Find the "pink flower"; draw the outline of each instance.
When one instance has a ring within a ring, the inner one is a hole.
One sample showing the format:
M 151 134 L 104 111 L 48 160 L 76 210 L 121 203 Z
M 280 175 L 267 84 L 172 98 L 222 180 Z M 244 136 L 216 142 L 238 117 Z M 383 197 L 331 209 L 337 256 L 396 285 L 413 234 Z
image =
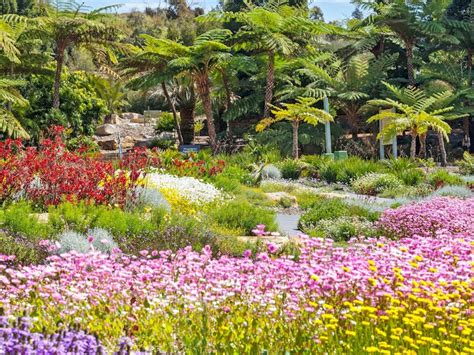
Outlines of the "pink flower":
M 252 251 L 249 249 L 248 249 L 243 252 L 243 257 L 248 258 L 252 255 Z
M 91 243 L 94 241 L 94 236 L 91 235 L 87 237 L 88 242 Z
M 41 240 L 40 242 L 39 240 L 39 245 L 43 247 L 48 247 L 50 244 L 50 240 Z
M 143 250 L 139 252 L 141 256 L 146 257 L 148 255 L 148 251 L 147 250 Z
M 268 243 L 267 246 L 269 253 L 274 254 L 278 249 L 278 247 L 273 243 Z

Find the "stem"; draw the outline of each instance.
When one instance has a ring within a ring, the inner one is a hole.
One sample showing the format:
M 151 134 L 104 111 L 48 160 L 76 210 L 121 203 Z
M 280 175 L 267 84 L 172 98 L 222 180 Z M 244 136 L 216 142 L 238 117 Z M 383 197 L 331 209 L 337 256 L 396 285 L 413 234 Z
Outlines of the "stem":
M 413 159 L 415 159 L 416 155 L 416 143 L 417 135 L 414 131 L 412 134 L 411 132 L 411 140 L 410 153 L 410 157 Z
M 293 141 L 292 154 L 294 159 L 298 159 L 299 155 L 299 146 L 298 137 L 299 125 L 299 121 L 294 121 L 292 122 L 293 134 Z
M 216 133 L 213 116 L 212 107 L 210 87 L 210 83 L 208 74 L 207 70 L 203 70 L 205 71 L 201 73 L 197 76 L 198 86 L 198 90 L 203 106 L 206 117 L 208 129 L 209 139 L 210 144 L 212 152 L 216 154 L 217 142 L 217 138 Z
M 174 104 L 170 97 L 169 93 L 166 86 L 165 82 L 161 82 L 163 92 L 168 103 L 171 108 L 174 120 L 175 126 L 177 133 L 179 144 L 182 145 L 183 143 L 183 138 L 177 112 Z
M 273 97 L 274 79 L 275 53 L 271 50 L 269 51 L 268 52 L 268 58 L 267 77 L 266 84 L 264 113 L 263 114 L 264 118 L 266 118 L 270 116 L 270 105 L 272 101 Z
M 413 57 L 413 52 L 415 41 L 412 39 L 405 41 L 407 66 L 408 78 L 408 85 L 411 86 L 415 86 L 414 70 Z
M 64 62 L 64 57 L 65 47 L 61 45 L 58 45 L 56 57 L 56 69 L 55 73 L 53 91 L 52 108 L 55 109 L 59 109 L 60 105 L 60 89 L 62 70 Z
M 447 155 L 445 146 L 444 141 L 444 137 L 442 133 L 440 132 L 438 132 L 438 139 L 441 157 L 441 166 L 445 167 L 446 165 L 447 167 Z

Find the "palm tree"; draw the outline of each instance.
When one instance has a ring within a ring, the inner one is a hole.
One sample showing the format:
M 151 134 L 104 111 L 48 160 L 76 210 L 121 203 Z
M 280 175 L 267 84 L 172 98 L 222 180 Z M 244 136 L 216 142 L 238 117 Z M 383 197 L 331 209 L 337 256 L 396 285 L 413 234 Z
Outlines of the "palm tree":
M 346 61 L 342 60 L 331 54 L 323 52 L 296 60 L 294 64 L 289 66 L 286 82 L 283 89 L 277 93 L 282 100 L 293 99 L 297 96 L 319 97 L 328 96 L 334 104 L 343 114 L 351 130 L 354 139 L 357 138 L 364 111 L 364 106 L 369 99 L 375 96 L 380 89 L 381 82 L 388 77 L 388 70 L 393 66 L 397 59 L 397 54 L 384 54 L 376 58 L 371 52 L 354 56 Z
M 267 58 L 266 80 L 263 117 L 269 117 L 275 82 L 275 60 L 278 55 L 287 57 L 293 54 L 301 46 L 297 43 L 309 35 L 332 33 L 335 27 L 319 21 L 312 21 L 307 17 L 307 13 L 298 8 L 292 7 L 278 0 L 267 1 L 264 6 L 256 6 L 247 2 L 248 11 L 234 12 L 213 12 L 205 16 L 203 20 L 224 22 L 235 21 L 241 25 L 235 36 L 236 42 L 234 49 L 248 52 L 265 54 Z
M 396 100 L 388 98 L 382 99 L 370 100 L 367 104 L 383 108 L 392 108 L 396 111 L 382 111 L 368 119 L 369 124 L 371 122 L 384 120 L 385 123 L 377 138 L 389 141 L 398 134 L 409 131 L 411 136 L 410 158 L 415 158 L 416 154 L 416 139 L 421 136 L 426 135 L 429 129 L 433 129 L 438 134 L 438 138 L 441 155 L 441 162 L 444 167 L 447 163 L 446 154 L 444 143 L 445 138 L 449 142 L 448 134 L 451 132 L 451 126 L 445 121 L 465 116 L 462 114 L 453 114 L 454 107 L 448 105 L 456 99 L 456 95 L 449 91 L 445 91 L 426 96 L 424 92 L 420 89 L 411 87 L 401 89 L 384 82 L 384 84 L 387 88 L 396 98 Z
M 25 83 L 23 81 L 0 77 L 0 131 L 5 132 L 11 136 L 29 139 L 29 135 L 24 129 L 11 111 L 11 105 L 24 106 L 28 103 L 21 95 L 17 87 Z M 16 46 L 15 42 L 17 31 L 14 24 L 23 21 L 21 17 L 10 15 L 8 17 L 0 16 L 0 53 L 11 62 L 18 63 L 20 53 Z
M 197 37 L 192 45 L 187 46 L 171 40 L 154 38 L 150 36 L 144 36 L 148 42 L 147 51 L 167 62 L 168 72 L 177 75 L 185 73 L 191 77 L 195 85 L 199 97 L 202 103 L 207 122 L 210 145 L 213 152 L 216 152 L 217 144 L 217 136 L 214 122 L 213 111 L 211 96 L 211 84 L 210 75 L 214 68 L 221 62 L 228 59 L 230 55 L 230 49 L 224 42 L 229 39 L 231 34 L 230 30 L 216 29 L 207 32 Z
M 446 7 L 446 1 L 440 0 L 435 0 L 427 2 L 418 1 L 393 0 L 389 2 L 374 0 L 355 0 L 354 2 L 362 7 L 374 12 L 354 28 L 357 28 L 368 25 L 374 25 L 381 28 L 388 28 L 402 41 L 406 54 L 406 61 L 408 81 L 409 86 L 415 86 L 414 53 L 415 47 L 422 37 L 427 36 L 440 36 L 445 32 L 445 28 L 440 20 L 441 15 Z
M 46 25 L 41 30 L 46 37 L 50 39 L 54 47 L 54 54 L 56 64 L 53 91 L 52 107 L 57 110 L 60 105 L 60 93 L 61 77 L 67 50 L 71 48 L 80 47 L 93 53 L 93 57 L 97 62 L 102 63 L 109 61 L 116 62 L 116 59 L 112 49 L 117 49 L 124 50 L 128 47 L 119 45 L 118 41 L 120 34 L 118 28 L 113 21 L 113 17 L 103 12 L 118 7 L 112 6 L 95 10 L 89 13 L 83 13 L 83 4 L 77 4 L 71 0 L 58 0 L 45 8 L 47 15 L 45 21 Z
M 314 107 L 314 105 L 318 100 L 314 98 L 302 97 L 296 98 L 296 103 L 282 103 L 283 108 L 272 106 L 275 108 L 271 112 L 276 116 L 273 118 L 265 118 L 259 122 L 256 128 L 256 132 L 261 132 L 274 123 L 282 121 L 287 121 L 291 122 L 293 133 L 293 143 L 292 154 L 295 159 L 298 159 L 299 151 L 298 133 L 300 124 L 304 122 L 313 125 L 333 121 L 333 117 L 328 113 L 323 110 Z

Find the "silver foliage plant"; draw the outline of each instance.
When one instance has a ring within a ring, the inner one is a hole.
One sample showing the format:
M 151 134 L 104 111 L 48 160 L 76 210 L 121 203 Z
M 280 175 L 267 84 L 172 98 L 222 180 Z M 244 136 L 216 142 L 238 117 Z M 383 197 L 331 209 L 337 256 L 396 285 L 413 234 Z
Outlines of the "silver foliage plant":
M 80 253 L 88 253 L 94 251 L 99 251 L 103 253 L 110 254 L 119 248 L 110 232 L 101 228 L 95 228 L 88 230 L 87 235 L 81 234 L 74 231 L 65 231 L 59 235 L 59 247 L 56 253 L 61 254 L 74 251 Z

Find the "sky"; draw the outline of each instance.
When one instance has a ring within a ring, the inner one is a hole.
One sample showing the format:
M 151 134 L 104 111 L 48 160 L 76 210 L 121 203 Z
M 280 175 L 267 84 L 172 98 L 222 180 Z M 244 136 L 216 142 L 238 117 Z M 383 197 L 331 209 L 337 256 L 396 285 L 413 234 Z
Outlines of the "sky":
M 354 5 L 350 4 L 350 0 L 314 0 L 309 2 L 310 4 L 319 6 L 322 10 L 326 21 L 343 20 L 350 17 L 354 9 Z M 164 6 L 165 2 L 164 0 L 134 0 L 129 2 L 117 0 L 85 0 L 85 5 L 95 8 L 119 3 L 123 5 L 119 11 L 124 13 L 133 9 L 143 10 L 146 7 L 150 7 L 154 8 Z M 216 6 L 219 0 L 190 0 L 190 3 L 194 6 L 202 7 L 207 10 L 209 10 Z

